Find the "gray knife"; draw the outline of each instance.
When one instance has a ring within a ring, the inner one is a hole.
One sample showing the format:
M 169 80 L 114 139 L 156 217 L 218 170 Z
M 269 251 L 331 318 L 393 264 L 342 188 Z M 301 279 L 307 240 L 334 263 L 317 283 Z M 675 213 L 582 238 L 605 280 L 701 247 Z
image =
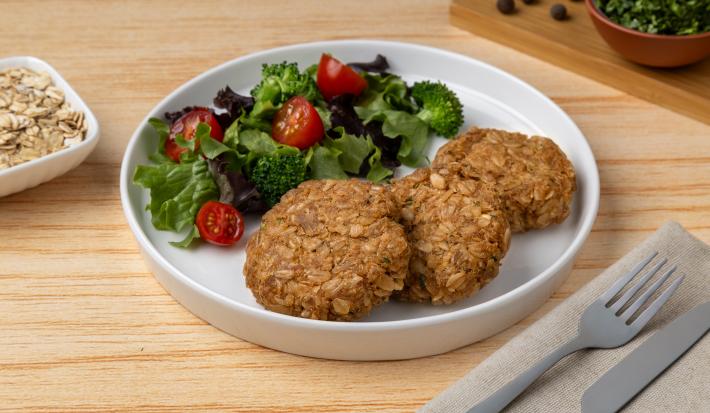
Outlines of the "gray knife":
M 710 327 L 710 301 L 696 307 L 675 319 L 668 325 L 653 335 L 608 371 L 586 390 L 582 399 L 582 413 L 602 413 L 615 412 L 620 409 L 655 378 L 674 362 L 707 332 Z

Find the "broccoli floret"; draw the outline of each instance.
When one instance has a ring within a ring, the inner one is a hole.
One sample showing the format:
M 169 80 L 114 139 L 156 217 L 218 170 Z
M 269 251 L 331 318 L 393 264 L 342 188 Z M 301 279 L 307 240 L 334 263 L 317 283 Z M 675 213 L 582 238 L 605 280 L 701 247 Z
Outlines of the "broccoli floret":
M 278 106 L 293 96 L 303 96 L 309 100 L 313 100 L 317 98 L 319 92 L 313 78 L 307 73 L 300 73 L 297 63 L 288 63 L 284 61 L 283 63 L 273 64 L 264 64 L 262 67 L 262 81 L 252 89 L 251 94 L 257 102 L 262 101 L 266 101 L 271 102 L 274 106 Z
M 269 132 L 271 128 L 270 118 L 275 114 L 285 101 L 294 96 L 302 96 L 312 102 L 320 96 L 316 83 L 310 74 L 300 72 L 296 63 L 283 62 L 276 64 L 264 64 L 262 68 L 262 80 L 250 92 L 254 99 L 254 105 L 248 116 L 242 121 L 247 126 Z
M 293 154 L 269 155 L 260 158 L 253 168 L 250 175 L 250 179 L 270 207 L 274 205 L 280 201 L 281 196 L 291 189 L 297 186 L 306 179 L 306 164 L 304 156 L 300 154 Z
M 411 95 L 420 106 L 420 110 L 416 115 L 430 126 L 436 133 L 448 138 L 454 137 L 463 123 L 463 118 L 462 105 L 455 93 L 444 84 L 440 82 L 421 81 L 413 84 L 411 91 Z

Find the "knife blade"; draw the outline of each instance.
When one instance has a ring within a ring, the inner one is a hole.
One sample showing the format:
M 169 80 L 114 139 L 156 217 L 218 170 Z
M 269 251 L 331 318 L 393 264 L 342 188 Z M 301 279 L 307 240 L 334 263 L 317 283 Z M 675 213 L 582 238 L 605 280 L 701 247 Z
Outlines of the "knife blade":
M 652 381 L 657 376 L 673 363 L 707 332 L 710 327 L 710 301 L 696 307 L 677 318 L 653 335 L 603 375 L 585 391 L 582 400 L 582 413 L 589 413 L 616 412 Z

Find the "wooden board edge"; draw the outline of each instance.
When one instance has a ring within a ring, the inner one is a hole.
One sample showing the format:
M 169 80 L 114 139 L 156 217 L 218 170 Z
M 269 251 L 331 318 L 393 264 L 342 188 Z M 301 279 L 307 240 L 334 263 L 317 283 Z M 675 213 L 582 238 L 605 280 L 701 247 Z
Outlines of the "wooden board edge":
M 518 28 L 514 25 L 506 24 L 506 31 L 526 36 L 526 44 L 516 41 L 513 36 L 495 36 L 500 30 L 501 23 L 479 15 L 453 0 L 450 5 L 449 13 L 450 23 L 454 26 L 481 36 L 589 78 L 644 100 L 710 125 L 710 100 L 675 87 L 653 78 L 639 75 L 635 72 L 588 55 L 560 44 L 551 42 L 542 37 Z

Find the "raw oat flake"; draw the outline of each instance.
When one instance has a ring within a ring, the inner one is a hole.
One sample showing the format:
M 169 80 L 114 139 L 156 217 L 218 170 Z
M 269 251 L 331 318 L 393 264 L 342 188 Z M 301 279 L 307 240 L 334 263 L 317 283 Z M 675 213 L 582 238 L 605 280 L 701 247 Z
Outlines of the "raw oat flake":
M 36 72 L 26 68 L 10 68 L 0 71 L 0 170 L 14 166 L 46 155 L 82 142 L 86 134 L 87 125 L 83 112 L 72 111 L 70 104 L 65 101 L 64 92 L 53 85 L 50 75 L 45 72 Z

